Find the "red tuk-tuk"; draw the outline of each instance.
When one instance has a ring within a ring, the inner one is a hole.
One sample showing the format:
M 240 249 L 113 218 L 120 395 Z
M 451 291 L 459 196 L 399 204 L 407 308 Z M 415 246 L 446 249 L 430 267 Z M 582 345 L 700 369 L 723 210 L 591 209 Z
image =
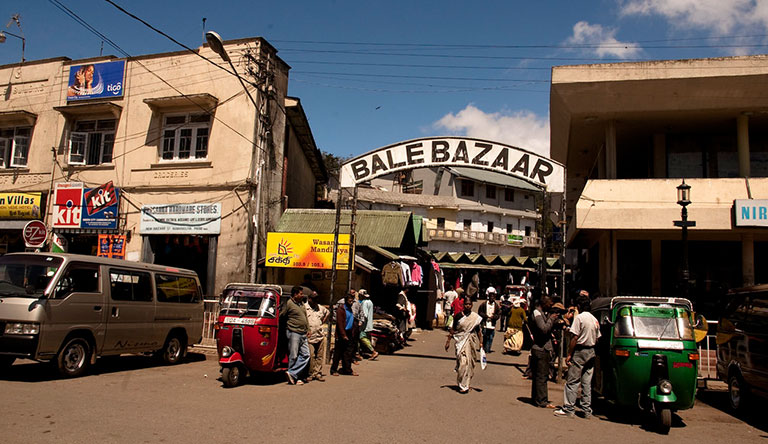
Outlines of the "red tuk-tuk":
M 216 340 L 224 387 L 233 387 L 240 384 L 243 377 L 247 377 L 252 372 L 275 372 L 287 369 L 288 360 L 286 351 L 287 347 L 284 326 L 280 321 L 279 311 L 284 298 L 290 297 L 290 287 L 282 287 L 278 285 L 242 283 L 233 283 L 227 285 L 221 294 L 220 309 L 216 326 Z

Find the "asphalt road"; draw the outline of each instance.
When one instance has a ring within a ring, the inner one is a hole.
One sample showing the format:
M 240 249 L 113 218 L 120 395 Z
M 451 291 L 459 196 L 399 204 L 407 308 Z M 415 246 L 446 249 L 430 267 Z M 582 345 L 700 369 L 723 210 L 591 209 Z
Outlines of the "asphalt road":
M 675 415 L 669 436 L 661 436 L 645 427 L 639 414 L 617 412 L 605 404 L 597 404 L 593 420 L 556 418 L 551 410 L 535 408 L 528 403 L 531 382 L 520 377 L 526 356 L 513 357 L 497 352 L 489 355 L 490 366 L 482 372 L 478 366 L 471 393 L 464 395 L 457 393 L 452 352 L 444 352 L 445 331 L 415 332 L 410 347 L 355 367 L 361 376 L 339 376 L 301 386 L 288 386 L 282 378 L 259 378 L 233 389 L 222 389 L 215 355 L 191 352 L 186 363 L 171 367 L 161 366 L 146 356 L 126 356 L 97 363 L 91 374 L 75 380 L 56 379 L 50 366 L 29 361 L 17 362 L 0 380 L 0 441 L 4 443 L 142 443 L 178 442 L 193 443 L 233 442 L 370 443 L 442 443 L 452 441 L 495 443 L 516 441 L 531 442 L 668 442 L 683 443 L 767 441 L 768 425 L 761 414 L 739 419 L 727 413 L 725 392 L 701 392 L 695 407 Z M 550 383 L 550 401 L 562 403 L 562 386 Z M 501 351 L 501 335 L 497 333 L 494 348 Z

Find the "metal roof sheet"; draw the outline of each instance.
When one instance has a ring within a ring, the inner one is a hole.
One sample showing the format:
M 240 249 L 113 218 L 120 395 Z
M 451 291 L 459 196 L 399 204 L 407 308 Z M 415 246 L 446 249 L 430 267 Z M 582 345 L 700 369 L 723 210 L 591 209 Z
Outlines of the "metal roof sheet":
M 356 220 L 356 244 L 360 246 L 375 246 L 400 249 L 411 221 L 411 212 L 358 210 Z M 320 233 L 334 233 L 336 211 L 319 209 L 288 209 L 283 214 L 275 230 L 277 232 Z M 340 233 L 349 234 L 350 210 L 342 210 L 340 225 Z
M 521 179 L 492 171 L 473 168 L 459 167 L 451 167 L 447 170 L 458 176 L 463 177 L 477 181 L 503 186 L 532 191 L 541 191 L 541 188 Z

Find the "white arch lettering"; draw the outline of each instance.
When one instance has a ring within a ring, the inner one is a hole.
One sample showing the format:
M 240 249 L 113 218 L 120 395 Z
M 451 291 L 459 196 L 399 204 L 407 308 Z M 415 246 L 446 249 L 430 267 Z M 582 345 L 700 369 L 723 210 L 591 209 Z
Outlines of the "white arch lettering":
M 341 187 L 352 187 L 360 183 L 395 172 L 415 168 L 447 166 L 469 167 L 493 171 L 525 180 L 555 193 L 564 192 L 565 169 L 563 165 L 550 159 L 520 148 L 486 140 L 455 137 L 435 137 L 406 141 L 374 150 L 350 160 L 341 166 Z

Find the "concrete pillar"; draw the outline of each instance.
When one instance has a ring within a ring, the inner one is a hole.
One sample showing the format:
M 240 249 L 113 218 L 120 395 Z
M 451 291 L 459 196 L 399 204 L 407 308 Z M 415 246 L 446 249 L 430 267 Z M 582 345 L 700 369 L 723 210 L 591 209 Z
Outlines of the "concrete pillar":
M 600 291 L 603 296 L 616 296 L 617 292 L 617 274 L 618 270 L 617 257 L 617 247 L 615 237 L 613 231 L 607 230 L 601 237 L 599 242 L 600 248 L 599 272 L 600 276 L 599 283 Z
M 614 231 L 610 231 L 610 252 L 611 256 L 610 261 L 610 284 L 609 291 L 611 296 L 617 296 L 618 294 L 617 284 L 618 270 L 618 266 L 617 241 L 615 236 Z
M 615 121 L 611 120 L 606 123 L 605 136 L 605 179 L 616 179 L 617 177 L 616 130 Z
M 651 239 L 651 296 L 661 297 L 661 239 Z
M 751 234 L 744 234 L 742 237 L 742 275 L 743 285 L 746 286 L 754 285 L 755 283 L 754 251 L 754 236 Z
M 666 135 L 663 133 L 656 133 L 653 137 L 653 173 L 655 178 L 667 178 L 666 163 Z
M 739 173 L 741 177 L 750 177 L 750 157 L 749 134 L 749 114 L 745 113 L 737 116 L 737 144 L 739 164 Z

